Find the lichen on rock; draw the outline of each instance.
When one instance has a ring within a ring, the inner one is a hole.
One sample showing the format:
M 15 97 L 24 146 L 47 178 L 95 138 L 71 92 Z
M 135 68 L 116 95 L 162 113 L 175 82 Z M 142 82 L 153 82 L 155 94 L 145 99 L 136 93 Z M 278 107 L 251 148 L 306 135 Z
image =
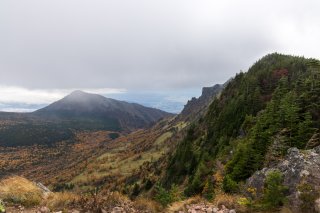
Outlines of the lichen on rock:
M 320 191 L 320 146 L 315 147 L 315 148 L 307 150 L 300 150 L 296 148 L 292 148 L 288 149 L 287 154 L 283 160 L 276 165 L 272 167 L 264 168 L 261 170 L 256 172 L 248 179 L 246 183 L 246 187 L 256 188 L 257 193 L 257 197 L 262 197 L 266 178 L 267 174 L 275 170 L 279 170 L 283 174 L 284 180 L 284 185 L 288 187 L 288 204 L 294 212 L 301 212 L 301 207 L 305 205 L 304 202 L 311 202 L 310 199 L 312 199 L 313 204 L 310 208 L 314 211 L 319 208 L 318 212 L 320 212 L 320 206 L 316 204 L 319 203 L 319 195 L 316 193 Z M 304 196 L 308 197 L 305 199 L 302 197 Z M 304 191 L 301 191 L 303 187 Z

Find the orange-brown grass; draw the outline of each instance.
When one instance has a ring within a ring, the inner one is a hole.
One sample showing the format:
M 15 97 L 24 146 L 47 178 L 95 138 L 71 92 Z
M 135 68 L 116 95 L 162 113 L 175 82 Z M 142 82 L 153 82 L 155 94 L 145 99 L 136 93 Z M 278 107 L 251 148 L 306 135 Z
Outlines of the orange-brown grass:
M 73 193 L 67 192 L 57 192 L 55 193 L 50 193 L 46 200 L 45 200 L 43 204 L 53 211 L 56 210 L 63 210 L 69 207 L 74 204 L 79 202 L 80 198 L 79 196 Z
M 89 131 L 87 132 L 77 132 L 73 142 L 67 141 L 59 142 L 50 147 L 46 146 L 37 145 L 17 147 L 0 147 L 0 163 L 1 173 L 6 175 L 11 174 L 23 176 L 42 183 L 46 185 L 53 185 L 56 183 L 68 182 L 75 176 L 79 174 L 84 169 L 91 158 L 95 158 L 103 153 L 108 149 L 107 146 L 112 139 L 108 137 L 109 131 L 98 131 L 94 132 Z
M 15 176 L 2 180 L 0 183 L 0 198 L 5 201 L 11 203 L 15 204 L 19 204 L 28 207 L 37 205 L 41 202 L 43 195 L 42 191 L 32 182 L 22 177 Z
M 239 196 L 235 195 L 227 194 L 223 192 L 218 192 L 220 193 L 217 193 L 213 201 L 213 204 L 219 207 L 221 207 L 223 205 L 230 209 L 232 209 L 239 208 L 238 199 L 239 201 Z
M 181 211 L 185 212 L 187 210 L 186 206 L 191 204 L 202 203 L 206 203 L 207 201 L 199 196 L 196 196 L 189 198 L 185 200 L 180 201 L 172 203 L 165 211 L 165 212 L 169 213 L 173 213 Z
M 148 212 L 152 213 L 161 212 L 162 208 L 162 206 L 158 203 L 152 200 L 144 198 L 137 198 L 134 202 L 134 207 L 140 212 Z
M 137 198 L 133 203 L 129 198 L 118 192 L 111 192 L 107 190 L 103 190 L 97 194 L 77 194 L 70 192 L 53 192 L 45 193 L 34 183 L 22 177 L 17 176 L 13 176 L 0 181 L 0 198 L 9 203 L 9 208 L 14 208 L 15 205 L 22 205 L 29 209 L 29 207 L 39 208 L 41 206 L 46 206 L 52 211 L 61 211 L 66 212 L 72 209 L 77 209 L 86 212 L 99 212 L 103 209 L 108 212 L 111 212 L 114 207 L 120 206 L 124 208 L 126 212 L 130 212 L 133 208 L 140 212 L 148 212 L 153 213 L 160 212 L 162 209 L 160 205 L 154 201 L 142 198 Z
M 144 164 L 156 161 L 157 160 L 167 153 L 170 144 L 165 142 L 171 137 L 173 133 L 167 129 L 163 129 L 161 125 L 157 125 L 150 129 L 136 131 L 126 136 L 119 137 L 107 144 L 108 149 L 105 153 L 89 161 L 81 173 L 73 178 L 71 182 L 83 189 L 91 186 L 95 183 L 105 182 L 105 188 L 121 190 L 120 184 L 114 184 L 114 181 L 105 181 L 106 179 L 113 178 L 118 180 L 132 175 L 141 168 Z
M 218 170 L 213 176 L 215 181 L 216 181 L 216 185 L 217 183 L 220 187 L 222 185 L 223 179 L 224 177 L 221 171 L 222 170 Z
M 127 197 L 117 192 L 105 192 L 94 195 L 84 196 L 83 195 L 80 199 L 78 203 L 79 207 L 84 211 L 82 212 L 101 212 L 101 209 L 103 209 L 107 212 L 111 212 L 112 209 L 117 206 L 130 206 L 131 202 Z

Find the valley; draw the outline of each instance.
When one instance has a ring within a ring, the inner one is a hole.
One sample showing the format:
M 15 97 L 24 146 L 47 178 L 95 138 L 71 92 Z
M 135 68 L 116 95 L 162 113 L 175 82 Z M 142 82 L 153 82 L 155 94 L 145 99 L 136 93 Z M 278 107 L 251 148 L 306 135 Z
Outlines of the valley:
M 77 133 L 75 137 L 72 141 L 62 141 L 58 142 L 52 146 L 40 145 L 35 145 L 15 147 L 1 147 L 0 150 L 1 157 L 0 161 L 1 169 L 1 175 L 2 177 L 13 174 L 27 177 L 35 181 L 38 181 L 49 185 L 69 179 L 81 171 L 81 168 L 84 168 L 89 159 L 107 150 L 107 144 L 111 142 L 110 134 L 114 132 L 102 131 L 96 131 L 94 132 L 87 132 Z

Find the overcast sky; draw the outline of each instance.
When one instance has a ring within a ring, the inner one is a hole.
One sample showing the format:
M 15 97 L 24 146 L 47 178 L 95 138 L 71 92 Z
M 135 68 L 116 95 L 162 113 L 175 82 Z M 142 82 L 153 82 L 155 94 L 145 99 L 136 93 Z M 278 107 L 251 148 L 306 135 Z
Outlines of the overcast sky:
M 241 70 L 247 70 L 254 62 L 267 53 L 276 52 L 319 58 L 320 54 L 320 0 L 297 1 L 291 0 L 118 0 L 0 0 L 0 110 L 12 104 L 47 104 L 61 97 L 73 89 L 83 89 L 107 95 L 112 94 L 134 93 L 144 91 L 159 93 L 166 97 L 158 101 L 164 102 L 173 98 L 176 102 L 183 103 L 189 98 L 183 91 L 191 91 L 190 96 L 200 93 L 202 87 L 224 82 Z M 184 94 L 179 97 L 179 91 Z M 174 98 L 170 93 L 175 92 Z

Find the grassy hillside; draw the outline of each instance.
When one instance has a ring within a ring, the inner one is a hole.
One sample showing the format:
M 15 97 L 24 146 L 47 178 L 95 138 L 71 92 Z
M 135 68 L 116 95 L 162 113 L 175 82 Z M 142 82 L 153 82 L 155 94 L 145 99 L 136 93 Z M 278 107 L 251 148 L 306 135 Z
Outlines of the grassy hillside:
M 188 125 L 184 122 L 174 123 L 170 120 L 164 120 L 151 128 L 144 130 L 139 130 L 128 135 L 117 138 L 109 143 L 105 152 L 101 155 L 91 159 L 82 171 L 69 182 L 70 183 L 86 191 L 95 189 L 96 187 L 101 188 L 106 188 L 116 190 L 125 190 L 130 196 L 135 184 L 141 184 L 142 180 L 136 177 L 137 173 L 145 166 L 159 161 L 159 159 L 167 155 L 174 145 L 170 139 L 175 134 L 176 134 Z

